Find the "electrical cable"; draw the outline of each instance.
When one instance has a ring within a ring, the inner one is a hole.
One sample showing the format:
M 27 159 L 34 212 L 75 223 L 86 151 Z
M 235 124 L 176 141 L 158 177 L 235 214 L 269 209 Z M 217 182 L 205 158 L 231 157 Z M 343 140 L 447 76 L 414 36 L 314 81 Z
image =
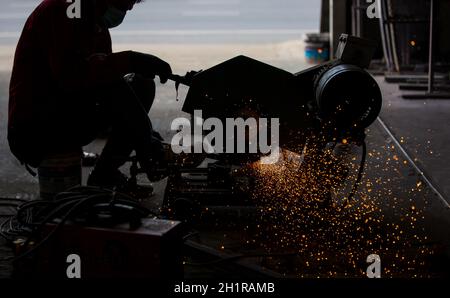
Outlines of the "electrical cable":
M 37 250 L 53 236 L 59 229 L 77 209 L 78 208 L 90 200 L 97 199 L 98 197 L 94 195 L 81 200 L 75 204 L 70 209 L 62 219 L 48 235 L 41 241 L 35 246 L 29 250 L 13 259 L 13 262 L 16 262 L 25 257 L 30 255 Z M 51 215 L 50 214 L 47 218 L 47 219 L 51 217 Z M 28 239 L 25 245 L 27 245 L 29 240 Z M 45 220 L 44 223 L 46 222 Z
M 54 200 L 38 200 L 26 202 L 20 205 L 15 205 L 17 211 L 15 215 L 10 217 L 0 224 L 0 235 L 8 241 L 12 243 L 19 238 L 26 240 L 23 246 L 27 248 L 31 241 L 40 240 L 37 244 L 15 259 L 16 261 L 32 254 L 51 238 L 66 222 L 70 220 L 75 221 L 100 220 L 99 215 L 108 215 L 110 220 L 107 224 L 114 224 L 129 221 L 137 220 L 147 217 L 152 211 L 138 204 L 133 198 L 126 194 L 120 193 L 112 190 L 94 187 L 75 187 L 67 191 L 59 194 L 55 196 Z M 42 239 L 40 239 L 44 228 L 47 224 L 53 223 L 57 225 Z M 100 222 L 96 222 L 92 224 L 97 224 Z M 88 215 L 95 215 L 94 217 Z
M 28 201 L 28 200 L 16 198 L 0 198 L 0 202 L 14 202 L 23 203 Z
M 200 234 L 200 232 L 198 231 L 193 231 L 182 238 L 184 243 L 186 241 L 193 237 L 201 235 Z
M 345 203 L 345 206 L 349 206 L 348 205 L 355 195 L 359 186 L 361 182 L 365 166 L 367 153 L 367 145 L 365 141 L 363 141 L 362 148 L 362 155 L 356 181 L 355 182 L 350 193 L 349 194 L 347 199 Z

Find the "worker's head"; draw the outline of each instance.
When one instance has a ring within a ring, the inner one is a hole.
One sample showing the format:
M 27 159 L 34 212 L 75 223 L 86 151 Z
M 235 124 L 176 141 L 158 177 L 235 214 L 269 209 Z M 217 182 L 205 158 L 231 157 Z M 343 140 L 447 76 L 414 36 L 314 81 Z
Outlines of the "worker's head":
M 116 27 L 122 23 L 124 19 L 127 12 L 133 8 L 134 4 L 138 3 L 144 0 L 105 0 L 106 9 L 103 15 L 102 19 L 106 26 L 110 28 Z

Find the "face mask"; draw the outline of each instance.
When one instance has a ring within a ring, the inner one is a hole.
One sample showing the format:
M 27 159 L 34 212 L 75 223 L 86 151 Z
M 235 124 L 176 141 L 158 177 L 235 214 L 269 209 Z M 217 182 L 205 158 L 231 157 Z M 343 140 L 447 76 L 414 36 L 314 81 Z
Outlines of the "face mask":
M 127 12 L 119 9 L 109 5 L 105 13 L 102 18 L 104 23 L 107 27 L 108 28 L 113 28 L 119 26 L 123 21 Z

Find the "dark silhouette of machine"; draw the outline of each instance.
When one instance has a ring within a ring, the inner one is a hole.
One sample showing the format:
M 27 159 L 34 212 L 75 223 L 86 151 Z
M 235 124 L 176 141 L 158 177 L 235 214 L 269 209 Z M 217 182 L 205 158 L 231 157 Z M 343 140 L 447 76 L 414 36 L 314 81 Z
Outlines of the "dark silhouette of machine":
M 378 84 L 370 74 L 364 70 L 370 64 L 376 45 L 371 41 L 342 34 L 337 51 L 337 59 L 294 74 L 244 56 L 239 56 L 206 70 L 199 72 L 191 72 L 183 77 L 174 75 L 171 80 L 190 86 L 182 111 L 193 114 L 195 110 L 201 110 L 204 118 L 246 118 L 251 117 L 278 118 L 280 122 L 280 147 L 301 154 L 307 146 L 314 149 L 309 151 L 312 159 L 321 158 L 322 153 L 330 143 L 353 143 L 363 146 L 363 155 L 365 156 L 365 129 L 375 121 L 381 109 L 382 97 Z M 204 168 L 186 169 L 179 169 L 170 176 L 165 196 L 164 209 L 169 217 L 191 220 L 203 210 L 212 210 L 211 205 L 225 207 L 229 211 L 231 206 L 251 206 L 246 195 L 238 194 L 231 174 L 236 167 L 256 160 L 262 156 L 253 154 L 222 154 L 211 156 L 216 160 Z M 361 178 L 365 157 L 364 156 L 355 188 Z

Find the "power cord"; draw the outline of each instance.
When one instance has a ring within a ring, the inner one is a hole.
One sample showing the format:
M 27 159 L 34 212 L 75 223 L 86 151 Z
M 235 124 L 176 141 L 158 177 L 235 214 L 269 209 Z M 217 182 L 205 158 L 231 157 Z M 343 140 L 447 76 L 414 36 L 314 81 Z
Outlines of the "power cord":
M 363 141 L 362 146 L 362 155 L 356 181 L 355 182 L 351 191 L 349 194 L 347 199 L 345 203 L 345 206 L 349 206 L 348 205 L 355 195 L 359 186 L 361 182 L 366 162 L 367 154 L 367 145 L 365 141 Z
M 132 225 L 140 225 L 140 219 L 144 218 L 151 214 L 150 210 L 140 205 L 131 197 L 126 194 L 120 193 L 112 190 L 94 187 L 75 187 L 65 192 L 58 194 L 54 200 L 37 200 L 23 203 L 17 207 L 17 213 L 9 218 L 0 225 L 0 235 L 12 244 L 19 238 L 26 239 L 24 247 L 28 246 L 32 240 L 39 239 L 46 224 L 55 223 L 56 225 L 47 235 L 29 250 L 15 258 L 14 262 L 31 255 L 45 243 L 68 221 L 87 223 L 95 225 L 101 224 L 105 225 L 104 219 L 107 218 L 106 225 L 113 225 L 119 223 L 128 222 Z

